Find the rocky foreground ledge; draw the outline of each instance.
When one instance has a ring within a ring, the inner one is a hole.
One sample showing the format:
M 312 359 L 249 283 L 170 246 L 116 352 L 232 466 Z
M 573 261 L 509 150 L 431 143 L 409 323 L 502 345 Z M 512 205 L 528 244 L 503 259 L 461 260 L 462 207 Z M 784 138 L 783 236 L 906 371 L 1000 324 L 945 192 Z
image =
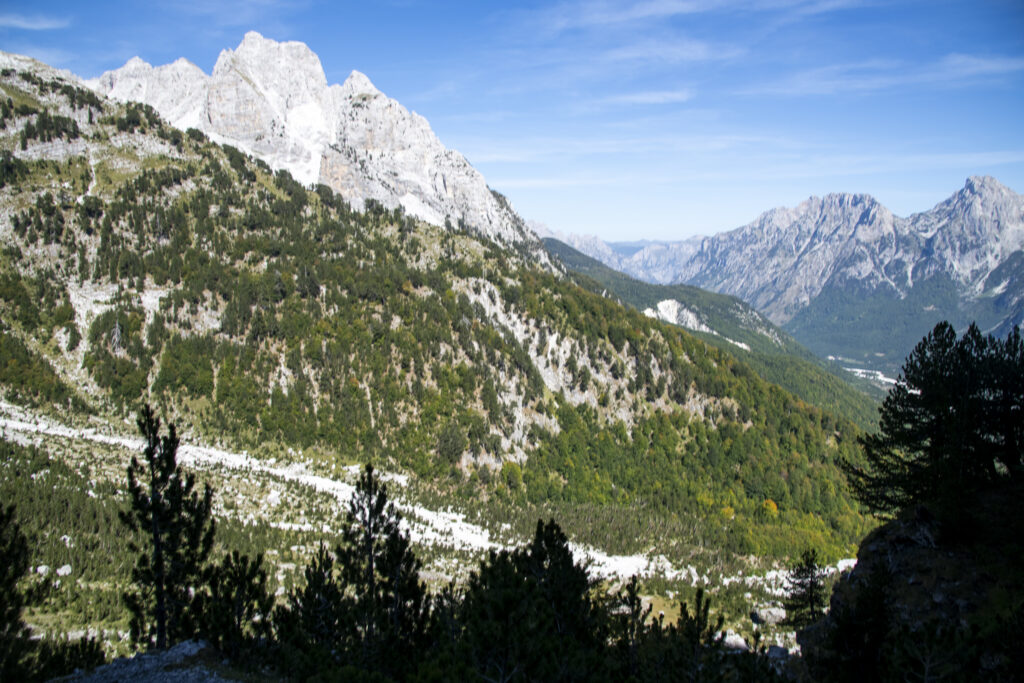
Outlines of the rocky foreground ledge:
M 110 663 L 88 672 L 76 673 L 58 680 L 71 682 L 106 683 L 120 683 L 124 682 L 139 683 L 228 683 L 231 679 L 223 678 L 209 668 L 210 663 L 219 659 L 215 651 L 204 641 L 191 640 L 180 643 L 162 652 L 150 652 L 117 659 Z

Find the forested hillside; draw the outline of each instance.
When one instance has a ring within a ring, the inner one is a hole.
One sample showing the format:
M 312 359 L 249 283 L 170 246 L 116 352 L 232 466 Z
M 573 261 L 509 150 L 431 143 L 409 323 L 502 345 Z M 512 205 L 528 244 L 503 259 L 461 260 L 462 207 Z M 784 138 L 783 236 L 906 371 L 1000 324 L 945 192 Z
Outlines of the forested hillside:
M 61 415 L 129 416 L 148 400 L 199 439 L 273 458 L 292 448 L 327 467 L 369 459 L 413 474 L 438 492 L 495 507 L 553 506 L 568 518 L 593 507 L 621 511 L 622 519 L 672 520 L 693 531 L 682 542 L 745 554 L 789 556 L 812 544 L 834 557 L 849 551 L 870 525 L 852 498 L 837 461 L 856 458 L 857 427 L 761 379 L 749 365 L 676 327 L 656 322 L 461 228 L 429 225 L 371 204 L 357 214 L 323 185 L 312 190 L 233 149 L 210 143 L 200 132 L 173 130 L 145 106 L 115 105 L 55 76 L 5 70 L 0 79 L 3 88 L 0 295 L 3 313 L 1 382 L 9 400 Z
M 660 302 L 676 301 L 694 317 L 686 326 L 688 331 L 714 346 L 736 356 L 749 365 L 765 380 L 777 384 L 811 404 L 849 419 L 865 429 L 874 429 L 877 422 L 877 405 L 875 398 L 881 393 L 878 388 L 835 365 L 828 365 L 748 305 L 737 298 L 687 285 L 660 285 L 644 282 L 617 271 L 557 240 L 550 238 L 543 240 L 549 251 L 571 271 L 579 285 L 594 291 L 604 291 L 640 311 L 657 308 Z

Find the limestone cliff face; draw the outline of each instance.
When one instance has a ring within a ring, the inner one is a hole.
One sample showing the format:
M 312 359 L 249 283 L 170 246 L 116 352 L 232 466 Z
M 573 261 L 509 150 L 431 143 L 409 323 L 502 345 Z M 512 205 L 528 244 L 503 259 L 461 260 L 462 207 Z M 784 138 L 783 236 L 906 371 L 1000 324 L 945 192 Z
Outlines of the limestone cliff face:
M 538 242 L 509 204 L 492 193 L 482 175 L 458 152 L 445 148 L 424 118 L 381 93 L 364 74 L 354 71 L 342 85 L 328 85 L 320 60 L 303 42 L 277 42 L 250 31 L 235 50 L 223 50 L 210 76 L 184 59 L 156 68 L 135 57 L 122 67 L 87 83 L 99 92 L 123 101 L 134 100 L 149 104 L 178 128 L 197 127 L 215 140 L 231 144 L 266 161 L 271 167 L 287 169 L 299 182 L 327 184 L 358 209 L 371 199 L 391 209 L 400 206 L 409 214 L 438 225 L 463 225 L 507 245 L 525 244 L 534 249 Z

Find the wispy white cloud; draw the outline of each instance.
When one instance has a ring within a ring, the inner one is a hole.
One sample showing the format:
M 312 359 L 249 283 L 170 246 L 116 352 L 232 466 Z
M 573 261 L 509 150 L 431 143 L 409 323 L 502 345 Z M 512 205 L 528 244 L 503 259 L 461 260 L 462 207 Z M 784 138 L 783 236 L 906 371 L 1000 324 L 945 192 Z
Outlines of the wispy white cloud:
M 630 105 L 651 105 L 681 103 L 689 101 L 693 98 L 693 92 L 688 89 L 679 89 L 677 90 L 663 90 L 625 93 L 608 97 L 599 101 L 600 103 Z
M 595 137 L 550 137 L 518 138 L 496 143 L 492 138 L 459 140 L 458 148 L 466 153 L 473 163 L 541 163 L 556 160 L 590 159 L 603 156 L 617 160 L 656 153 L 695 154 L 713 154 L 739 150 L 762 151 L 768 149 L 792 149 L 796 144 L 790 139 L 761 135 L 727 134 L 706 134 L 702 135 L 599 136 Z
M 762 171 L 774 178 L 793 178 L 797 179 L 827 177 L 858 176 L 870 176 L 882 174 L 924 171 L 933 171 L 941 169 L 966 169 L 969 174 L 994 167 L 1024 163 L 1024 150 L 1020 149 L 961 152 L 851 154 L 814 153 L 786 162 L 765 164 Z
M 615 26 L 647 20 L 655 20 L 683 14 L 689 14 L 704 11 L 710 3 L 698 1 L 676 0 L 649 0 L 644 2 L 625 3 L 591 2 L 567 2 L 544 9 L 538 15 L 538 22 L 544 29 L 555 33 L 575 29 Z
M 742 94 L 803 95 L 828 95 L 874 91 L 911 86 L 964 87 L 983 79 L 1006 76 L 1024 72 L 1024 57 L 983 57 L 953 53 L 936 62 L 923 65 L 912 65 L 902 61 L 886 60 L 875 60 L 852 64 L 832 65 L 799 72 L 787 78 L 746 89 Z
M 574 0 L 546 8 L 536 14 L 537 24 L 545 31 L 556 33 L 572 30 L 612 28 L 656 22 L 681 16 L 710 13 L 758 12 L 779 14 L 793 18 L 810 16 L 865 6 L 873 3 L 869 0 L 644 0 L 637 2 L 599 2 Z
M 649 39 L 610 49 L 603 54 L 604 59 L 615 62 L 633 61 L 640 62 L 655 62 L 667 64 L 677 64 L 687 62 L 697 62 L 732 59 L 744 54 L 743 48 L 727 45 L 716 45 L 703 41 L 677 38 L 675 39 Z
M 181 13 L 204 17 L 218 27 L 245 28 L 249 29 L 269 21 L 275 21 L 282 15 L 305 10 L 309 4 L 309 0 L 226 0 L 222 2 L 210 2 L 206 0 L 166 0 L 162 4 L 167 8 Z
M 949 77 L 957 79 L 964 79 L 981 76 L 1002 75 L 1024 71 L 1024 57 L 981 57 L 963 54 L 951 54 L 944 58 L 936 70 L 936 77 L 942 78 Z
M 37 31 L 55 30 L 66 28 L 71 24 L 71 19 L 62 17 L 51 17 L 40 15 L 35 15 L 31 16 L 14 14 L 0 14 L 0 28 L 10 28 L 22 30 Z

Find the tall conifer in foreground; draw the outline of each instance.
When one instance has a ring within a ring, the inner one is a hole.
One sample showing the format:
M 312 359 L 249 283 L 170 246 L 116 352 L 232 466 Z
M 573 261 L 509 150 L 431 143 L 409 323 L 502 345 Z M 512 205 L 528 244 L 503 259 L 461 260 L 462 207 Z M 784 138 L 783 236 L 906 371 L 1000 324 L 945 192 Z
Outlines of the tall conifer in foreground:
M 429 602 L 425 585 L 418 579 L 422 564 L 412 551 L 408 536 L 400 528 L 401 516 L 389 499 L 386 486 L 376 474 L 372 466 L 367 464 L 356 485 L 342 532 L 342 542 L 335 551 L 339 576 L 346 591 L 342 597 L 340 624 L 343 648 L 366 669 L 400 677 L 403 670 L 411 670 L 424 645 L 429 621 Z
M 797 630 L 801 629 L 815 622 L 823 615 L 828 595 L 823 581 L 824 572 L 818 561 L 817 550 L 811 549 L 803 553 L 799 562 L 792 568 L 788 583 L 788 598 L 783 602 L 787 613 L 785 623 Z
M 182 470 L 175 460 L 179 442 L 174 424 L 169 424 L 167 436 L 159 436 L 160 421 L 147 404 L 136 421 L 145 440 L 143 464 L 134 456 L 127 470 L 131 509 L 121 513 L 122 520 L 133 531 L 141 534 L 145 540 L 145 546 L 129 546 L 140 555 L 132 572 L 133 587 L 125 595 L 131 615 L 131 632 L 134 643 L 164 649 L 174 642 L 195 635 L 196 625 L 193 603 L 195 587 L 200 583 L 203 569 L 211 550 L 214 536 L 214 524 L 211 517 L 212 489 L 206 484 L 202 497 L 195 489 L 195 476 Z
M 881 409 L 879 432 L 861 437 L 867 467 L 845 464 L 856 496 L 876 514 L 888 516 L 917 503 L 941 503 L 950 510 L 958 509 L 965 496 L 1010 481 L 1024 482 L 1024 343 L 1017 327 L 1003 340 L 983 335 L 973 323 L 959 340 L 950 323 L 942 321 L 915 348 L 905 362 L 900 378 L 887 396 Z

